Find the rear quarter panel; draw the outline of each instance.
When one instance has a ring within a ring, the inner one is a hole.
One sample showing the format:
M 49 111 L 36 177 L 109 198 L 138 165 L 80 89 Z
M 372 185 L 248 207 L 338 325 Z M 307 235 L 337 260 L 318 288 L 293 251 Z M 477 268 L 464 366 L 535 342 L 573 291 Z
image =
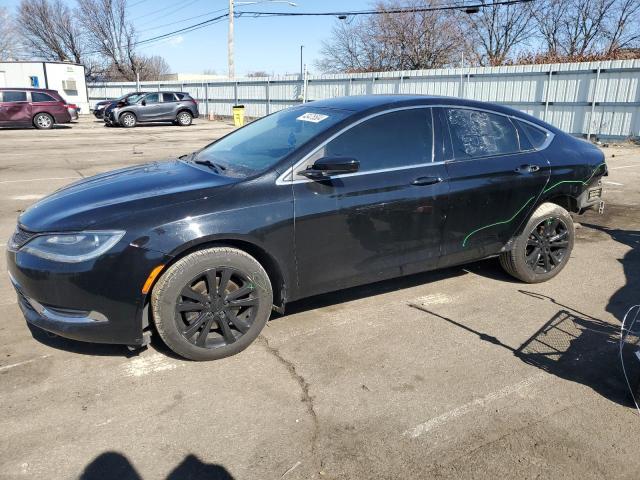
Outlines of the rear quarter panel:
M 559 134 L 548 148 L 542 152 L 551 165 L 551 174 L 549 182 L 543 191 L 540 201 L 546 201 L 558 196 L 568 196 L 575 199 L 584 191 L 597 184 L 606 172 L 606 165 L 604 155 L 597 147 L 586 141 L 571 136 L 567 134 Z

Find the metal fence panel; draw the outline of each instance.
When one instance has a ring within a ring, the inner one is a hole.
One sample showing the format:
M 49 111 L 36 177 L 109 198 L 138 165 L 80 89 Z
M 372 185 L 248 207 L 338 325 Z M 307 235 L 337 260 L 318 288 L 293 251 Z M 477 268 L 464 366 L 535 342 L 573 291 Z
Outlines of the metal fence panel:
M 458 97 L 509 105 L 550 123 L 572 134 L 581 135 L 594 134 L 603 137 L 640 137 L 640 60 L 612 61 L 535 65 L 460 68 L 351 74 L 311 75 L 307 77 L 306 99 L 310 101 L 341 96 L 372 94 L 416 94 Z M 305 96 L 303 79 L 295 75 L 284 76 L 260 78 L 242 78 L 226 81 L 183 81 L 141 82 L 141 89 L 146 91 L 169 90 L 183 90 L 199 101 L 201 113 L 230 117 L 233 104 L 245 104 L 247 117 L 260 117 L 288 107 L 300 104 Z M 134 82 L 111 82 L 88 84 L 90 106 L 103 99 L 116 98 L 137 88 Z

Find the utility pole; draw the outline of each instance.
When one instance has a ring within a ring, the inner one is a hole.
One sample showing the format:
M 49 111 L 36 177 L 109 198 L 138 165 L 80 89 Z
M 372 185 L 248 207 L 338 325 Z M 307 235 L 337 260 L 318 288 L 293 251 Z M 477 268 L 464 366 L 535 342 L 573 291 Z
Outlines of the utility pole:
M 232 80 L 235 76 L 234 53 L 234 0 L 229 0 L 229 11 L 228 15 L 229 19 L 228 38 L 228 75 Z
M 303 51 L 304 45 L 300 45 L 300 75 L 302 79 L 303 77 Z

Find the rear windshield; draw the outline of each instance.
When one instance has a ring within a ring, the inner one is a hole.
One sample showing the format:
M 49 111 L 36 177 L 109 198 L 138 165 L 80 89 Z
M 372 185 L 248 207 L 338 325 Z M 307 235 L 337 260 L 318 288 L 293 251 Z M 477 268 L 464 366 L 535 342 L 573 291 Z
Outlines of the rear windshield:
M 305 144 L 324 131 L 347 117 L 351 112 L 309 107 L 305 106 L 283 110 L 253 122 L 206 147 L 195 156 L 194 160 L 211 162 L 219 166 L 220 173 L 228 176 L 241 177 L 250 176 L 270 168 L 292 152 Z

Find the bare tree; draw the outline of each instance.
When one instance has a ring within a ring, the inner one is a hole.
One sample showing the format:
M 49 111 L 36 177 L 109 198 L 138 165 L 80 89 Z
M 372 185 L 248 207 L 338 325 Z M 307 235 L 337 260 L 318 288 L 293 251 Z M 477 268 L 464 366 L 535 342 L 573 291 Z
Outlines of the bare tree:
M 156 55 L 153 56 L 139 56 L 137 59 L 139 66 L 139 70 L 140 80 L 159 80 L 163 76 L 172 72 L 169 65 L 163 57 Z
M 516 53 L 516 49 L 526 44 L 532 35 L 534 27 L 531 21 L 532 16 L 531 9 L 522 4 L 486 6 L 477 13 L 473 14 L 460 13 L 463 23 L 467 24 L 475 45 L 476 60 L 482 65 L 500 65 Z
M 0 7 L 0 61 L 13 59 L 17 52 L 15 50 L 15 30 L 13 21 L 5 7 Z
M 126 0 L 78 0 L 78 10 L 77 21 L 82 21 L 86 25 L 88 42 L 95 51 L 106 59 L 112 66 L 124 79 L 132 81 L 136 79 L 136 74 L 140 73 L 141 61 L 136 55 L 134 49 L 136 41 L 136 37 L 134 28 L 127 18 L 126 11 Z
M 409 0 L 401 1 L 394 0 L 377 3 L 376 8 L 382 13 L 350 22 L 342 21 L 334 26 L 331 39 L 323 42 L 321 50 L 321 60 L 316 64 L 320 69 L 328 72 L 351 71 L 369 71 L 436 68 L 456 63 L 462 51 L 468 48 L 467 43 L 460 24 L 452 13 L 445 11 L 410 11 L 399 13 L 387 13 L 391 9 L 434 6 L 439 4 L 439 0 L 429 2 L 425 0 Z
M 594 55 L 611 54 L 622 48 L 637 46 L 640 35 L 640 0 L 546 0 L 531 6 L 531 11 L 541 37 L 546 47 L 546 54 L 570 58 Z
M 38 57 L 46 60 L 63 61 L 70 61 L 78 63 L 82 63 L 86 46 L 82 32 L 74 18 L 71 8 L 60 0 L 22 0 L 18 10 L 17 21 L 19 25 L 26 48 Z

